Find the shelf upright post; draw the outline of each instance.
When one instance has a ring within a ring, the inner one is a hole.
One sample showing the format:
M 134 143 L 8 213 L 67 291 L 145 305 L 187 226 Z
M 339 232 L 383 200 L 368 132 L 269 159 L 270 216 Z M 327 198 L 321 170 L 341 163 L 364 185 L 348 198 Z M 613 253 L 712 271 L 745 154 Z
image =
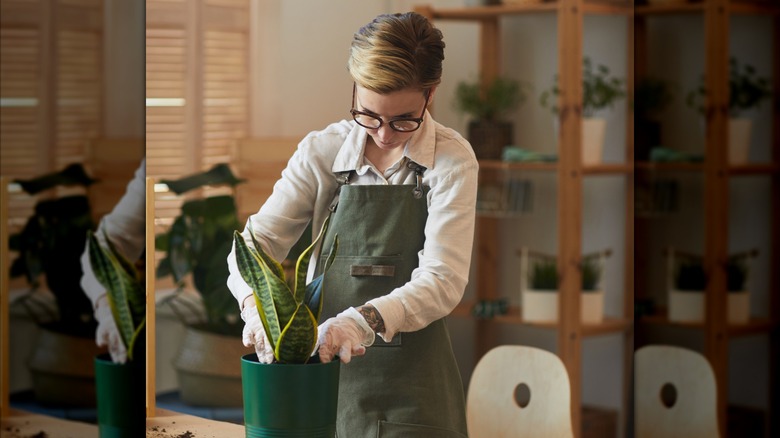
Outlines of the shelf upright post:
M 559 99 L 559 122 L 560 130 L 558 142 L 559 165 L 558 170 L 558 242 L 559 300 L 558 354 L 567 368 L 571 382 L 582 382 L 581 351 L 582 331 L 580 314 L 581 276 L 580 266 L 582 227 L 582 155 L 581 151 L 582 111 L 582 45 L 584 0 L 559 0 L 557 15 L 559 85 L 561 92 Z M 576 437 L 581 437 L 581 386 L 575 383 L 571 389 L 572 425 Z
M 705 303 L 705 354 L 713 368 L 717 385 L 717 407 L 720 435 L 725 437 L 728 387 L 728 342 L 726 316 L 727 291 L 725 265 L 728 255 L 728 221 L 729 215 L 728 152 L 727 148 L 729 108 L 729 42 L 728 38 L 730 13 L 729 0 L 708 0 L 705 5 L 705 36 L 706 46 L 705 69 L 705 84 L 707 91 L 705 110 L 706 122 L 706 143 L 704 173 L 705 183 L 704 216 L 704 267 L 708 278 Z
M 773 110 L 772 117 L 772 164 L 775 168 L 771 175 L 771 245 L 770 266 L 780 266 L 780 172 L 776 169 L 780 164 L 780 14 L 775 14 L 773 21 L 772 60 L 773 69 L 772 73 L 773 81 L 772 88 L 774 92 L 772 106 Z M 768 436 L 780 436 L 780 378 L 777 371 L 780 367 L 780 269 L 771 269 L 769 285 L 770 289 L 770 312 L 769 316 L 772 326 L 770 333 L 770 371 L 770 395 L 769 408 L 770 428 Z

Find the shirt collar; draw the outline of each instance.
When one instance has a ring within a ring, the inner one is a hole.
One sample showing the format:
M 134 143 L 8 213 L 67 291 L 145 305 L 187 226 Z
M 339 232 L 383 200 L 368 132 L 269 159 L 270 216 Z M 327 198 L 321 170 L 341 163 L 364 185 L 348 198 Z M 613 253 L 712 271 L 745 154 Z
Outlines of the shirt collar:
M 435 150 L 435 121 L 426 109 L 425 119 L 421 126 L 408 141 L 404 148 L 404 156 L 427 169 L 433 169 Z M 333 173 L 357 170 L 362 166 L 366 140 L 368 135 L 365 129 L 353 122 L 353 126 L 346 138 L 335 159 L 332 168 Z

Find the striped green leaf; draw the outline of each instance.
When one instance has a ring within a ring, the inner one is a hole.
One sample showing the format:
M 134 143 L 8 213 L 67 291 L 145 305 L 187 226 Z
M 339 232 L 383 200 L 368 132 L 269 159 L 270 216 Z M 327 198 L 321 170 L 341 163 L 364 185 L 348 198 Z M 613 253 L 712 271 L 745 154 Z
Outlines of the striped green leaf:
M 283 331 L 278 344 L 274 353 L 278 361 L 284 363 L 307 363 L 316 344 L 318 327 L 317 322 L 310 310 L 304 304 L 299 304 L 296 309 L 295 314 Z
M 274 275 L 279 278 L 285 281 L 285 275 L 284 270 L 281 264 L 277 261 L 268 255 L 264 251 L 260 251 L 260 255 L 271 270 Z M 247 230 L 248 230 L 253 242 L 254 248 L 258 248 L 262 249 L 262 247 L 256 239 L 252 228 L 251 221 L 247 221 Z
M 305 284 L 309 263 L 312 256 L 313 250 L 324 235 L 328 227 L 330 216 L 328 216 L 325 220 L 317 237 L 312 242 L 301 254 L 298 259 L 296 264 L 294 293 L 296 302 L 303 302 L 305 298 Z
M 97 279 L 106 288 L 108 300 L 114 319 L 124 344 L 127 348 L 129 361 L 133 359 L 132 355 L 133 351 L 130 347 L 134 345 L 137 334 L 136 327 L 133 321 L 133 313 L 131 309 L 130 300 L 137 300 L 140 293 L 140 282 L 135 280 L 125 271 L 115 255 L 104 248 L 91 230 L 88 234 L 88 239 L 90 262 Z

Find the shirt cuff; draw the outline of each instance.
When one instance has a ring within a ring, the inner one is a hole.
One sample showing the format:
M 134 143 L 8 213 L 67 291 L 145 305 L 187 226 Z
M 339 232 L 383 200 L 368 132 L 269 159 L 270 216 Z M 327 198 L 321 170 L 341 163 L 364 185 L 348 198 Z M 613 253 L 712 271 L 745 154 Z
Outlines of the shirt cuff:
M 398 298 L 387 295 L 371 300 L 365 304 L 371 305 L 377 309 L 383 320 L 385 327 L 385 332 L 378 333 L 385 342 L 391 342 L 396 333 L 400 330 L 405 319 L 405 309 L 403 303 Z

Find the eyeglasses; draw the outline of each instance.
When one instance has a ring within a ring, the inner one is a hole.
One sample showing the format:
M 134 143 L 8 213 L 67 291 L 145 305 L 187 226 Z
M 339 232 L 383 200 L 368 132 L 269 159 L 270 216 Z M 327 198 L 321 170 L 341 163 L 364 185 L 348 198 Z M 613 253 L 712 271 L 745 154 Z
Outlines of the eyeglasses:
M 412 132 L 417 130 L 420 126 L 424 119 L 424 115 L 429 101 L 430 91 L 426 90 L 425 104 L 419 117 L 417 118 L 395 118 L 386 122 L 394 130 L 400 132 Z M 385 122 L 378 116 L 361 111 L 355 109 L 356 93 L 356 84 L 353 83 L 352 108 L 350 111 L 356 123 L 361 126 L 368 129 L 379 129 Z

